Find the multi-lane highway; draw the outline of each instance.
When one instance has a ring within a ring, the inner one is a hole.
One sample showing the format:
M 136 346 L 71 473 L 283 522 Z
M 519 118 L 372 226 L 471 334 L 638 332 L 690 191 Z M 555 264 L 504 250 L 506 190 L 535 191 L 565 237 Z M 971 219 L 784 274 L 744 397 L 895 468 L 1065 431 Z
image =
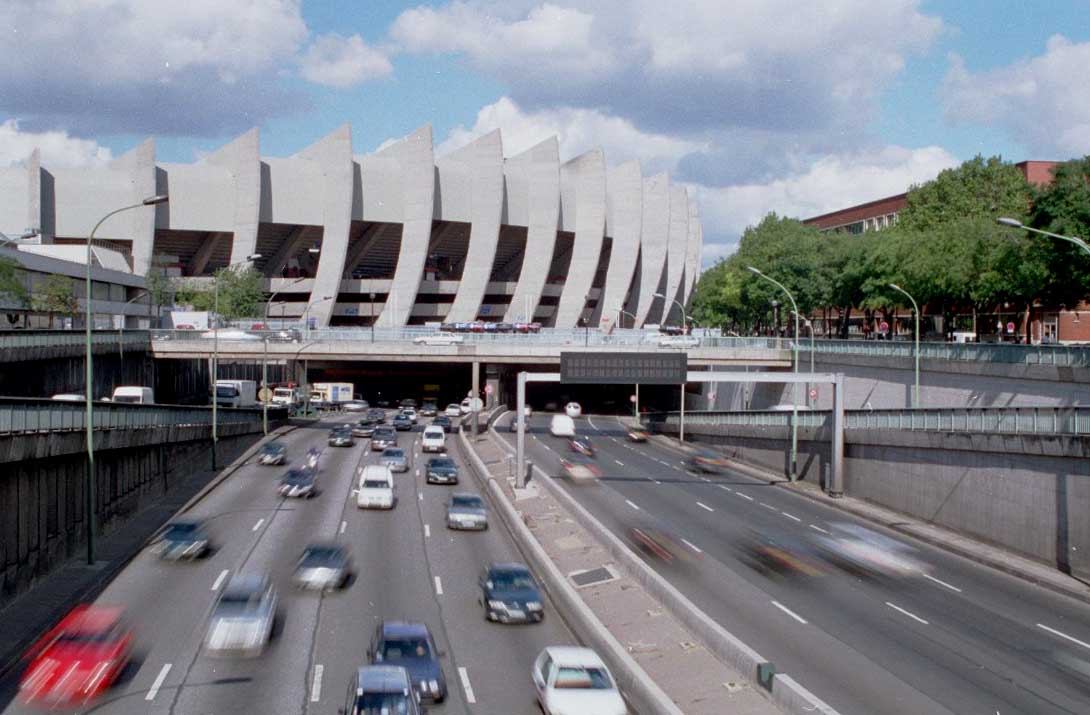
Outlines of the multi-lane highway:
M 578 418 L 578 431 L 588 433 L 597 447 L 596 461 L 604 476 L 589 487 L 560 482 L 601 521 L 623 537 L 631 525 L 656 520 L 694 560 L 683 566 L 651 560 L 656 568 L 708 614 L 842 713 L 984 713 L 1090 713 L 1090 607 L 924 544 L 912 544 L 929 572 L 895 580 L 850 573 L 817 559 L 819 574 L 781 574 L 755 567 L 742 545 L 769 538 L 783 544 L 805 544 L 809 537 L 821 537 L 836 522 L 866 523 L 796 494 L 734 472 L 701 475 L 686 471 L 680 451 L 660 443 L 629 443 L 616 417 Z M 552 475 L 560 474 L 559 458 L 567 453 L 566 441 L 549 435 L 547 415 L 534 415 L 527 439 L 528 456 Z M 504 438 L 514 441 L 505 416 L 499 425 Z
M 486 561 L 522 561 L 498 518 L 490 519 L 494 527 L 484 532 L 452 532 L 445 528 L 445 504 L 452 487 L 425 485 L 421 471 L 427 457 L 419 455 L 419 430 L 399 433 L 400 446 L 412 447 L 410 472 L 395 476 L 399 499 L 393 511 L 358 510 L 351 495 L 356 464 L 378 460 L 364 438 L 348 449 L 325 446 L 330 420 L 285 434 L 289 460 L 298 463 L 311 446 L 321 449 L 318 497 L 307 500 L 284 500 L 275 489 L 286 468 L 247 463 L 186 514 L 207 520 L 216 548 L 210 557 L 190 563 L 164 562 L 149 552 L 139 554 L 96 600 L 101 604 L 124 604 L 134 626 L 138 655 L 122 682 L 94 705 L 95 713 L 334 713 L 343 706 L 351 671 L 367 662 L 367 648 L 380 620 L 399 619 L 426 622 L 437 643 L 449 690 L 447 701 L 428 712 L 510 714 L 536 712 L 530 675 L 531 662 L 545 645 L 573 643 L 573 638 L 548 602 L 543 624 L 506 626 L 486 622 L 478 599 L 478 575 Z M 254 659 L 212 658 L 201 648 L 208 616 L 229 573 L 268 571 L 280 594 L 280 617 L 270 647 Z M 323 595 L 296 591 L 289 585 L 293 568 L 306 543 L 335 540 L 349 548 L 356 577 L 344 591 Z M 10 702 L 20 673 L 13 673 L 0 687 L 1 702 Z M 480 491 L 464 465 L 459 489 Z M 3 712 L 21 712 L 16 702 Z

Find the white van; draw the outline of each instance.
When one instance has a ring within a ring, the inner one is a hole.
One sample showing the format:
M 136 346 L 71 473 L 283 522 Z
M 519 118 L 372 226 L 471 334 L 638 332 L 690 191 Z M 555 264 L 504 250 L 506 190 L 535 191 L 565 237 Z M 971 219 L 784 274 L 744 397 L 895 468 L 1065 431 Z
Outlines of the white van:
M 355 492 L 358 509 L 372 508 L 393 509 L 395 502 L 395 487 L 393 475 L 389 467 L 381 464 L 369 464 L 361 467 L 358 471 L 358 484 Z
M 216 402 L 219 407 L 232 407 L 236 408 L 253 406 L 257 405 L 256 390 L 256 382 L 252 380 L 216 380 Z
M 566 415 L 557 414 L 552 417 L 549 429 L 551 434 L 556 437 L 566 437 L 570 438 L 575 436 L 575 424 L 573 419 Z
M 152 387 L 138 386 L 120 386 L 115 388 L 112 397 L 112 401 L 116 403 L 143 404 L 154 404 L 154 395 Z
M 422 440 L 422 452 L 442 452 L 446 450 L 445 439 L 445 434 L 442 426 L 429 426 L 424 429 Z

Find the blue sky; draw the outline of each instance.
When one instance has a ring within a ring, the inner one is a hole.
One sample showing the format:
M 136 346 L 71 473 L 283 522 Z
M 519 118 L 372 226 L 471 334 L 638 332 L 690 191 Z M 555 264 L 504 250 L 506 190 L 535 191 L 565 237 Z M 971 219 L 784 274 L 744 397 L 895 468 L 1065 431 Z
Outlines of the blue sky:
M 111 0 L 72 7 L 61 0 L 37 0 L 11 6 L 0 57 L 9 71 L 0 80 L 0 166 L 19 162 L 37 145 L 49 166 L 105 162 L 154 135 L 159 161 L 192 162 L 251 127 L 260 126 L 263 155 L 291 155 L 349 121 L 357 155 L 430 122 L 439 155 L 500 127 L 508 156 L 556 133 L 564 159 L 600 145 L 611 165 L 638 158 L 646 175 L 667 170 L 699 203 L 705 228 L 705 265 L 730 252 L 743 229 L 770 211 L 803 217 L 892 194 L 978 153 L 1022 159 L 1063 159 L 1090 153 L 1090 0 L 1014 1 L 828 0 L 820 4 L 775 0 L 724 3 L 720 0 L 597 0 L 593 3 L 562 0 L 463 0 L 431 3 L 190 0 L 177 8 L 135 0 Z

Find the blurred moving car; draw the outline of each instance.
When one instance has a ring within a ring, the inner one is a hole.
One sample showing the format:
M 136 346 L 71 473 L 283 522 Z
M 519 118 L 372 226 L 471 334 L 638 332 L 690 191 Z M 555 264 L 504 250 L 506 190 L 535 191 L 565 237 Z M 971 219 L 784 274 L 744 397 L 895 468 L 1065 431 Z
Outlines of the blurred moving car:
M 409 468 L 408 458 L 404 449 L 396 447 L 389 447 L 383 451 L 379 457 L 379 463 L 387 467 L 393 472 L 407 472 Z
M 784 535 L 771 536 L 751 528 L 735 545 L 740 552 L 742 561 L 755 570 L 766 575 L 786 576 L 819 576 L 823 574 L 823 570 L 814 551 L 805 541 Z
M 58 624 L 35 643 L 25 656 L 33 659 L 19 683 L 19 699 L 26 704 L 50 707 L 78 707 L 94 699 L 112 686 L 130 661 L 133 644 L 132 632 L 124 617 L 124 609 L 119 606 L 79 605 L 72 609 Z
M 311 498 L 316 496 L 316 480 L 314 471 L 306 468 L 293 468 L 281 480 L 278 491 L 281 496 L 288 498 Z
M 258 463 L 262 465 L 283 465 L 286 461 L 286 447 L 283 442 L 274 441 L 265 444 L 260 451 L 258 459 Z
M 271 637 L 276 610 L 277 594 L 268 576 L 264 574 L 235 574 L 227 583 L 212 612 L 205 639 L 205 647 L 208 652 L 217 655 L 235 654 L 252 656 L 260 654 Z
M 422 700 L 438 703 L 446 699 L 447 689 L 444 675 L 438 659 L 440 654 L 426 624 L 400 621 L 383 621 L 376 628 L 368 654 L 373 664 L 395 665 L 404 667 L 408 672 L 413 686 Z
M 479 584 L 482 590 L 481 599 L 487 620 L 504 623 L 523 622 L 539 622 L 544 619 L 543 599 L 538 585 L 528 567 L 519 563 L 490 563 L 483 571 L 479 580 Z
M 608 669 L 598 655 L 589 648 L 566 646 L 552 646 L 544 649 L 532 665 L 532 677 L 538 702 L 545 715 L 569 715 L 589 713 L 596 715 L 628 715 L 627 707 Z
M 270 342 L 284 342 L 297 343 L 302 341 L 302 334 L 300 330 L 296 328 L 284 328 L 268 334 L 268 338 Z
M 202 522 L 198 520 L 181 519 L 169 523 L 158 540 L 153 547 L 153 553 L 165 560 L 197 559 L 206 555 L 210 547 L 210 540 Z
M 454 461 L 447 457 L 434 457 L 428 460 L 426 467 L 426 483 L 431 484 L 457 484 L 459 481 L 459 475 L 458 468 Z
M 565 413 L 568 417 L 575 418 L 582 416 L 582 409 L 580 403 L 572 401 L 566 404 L 565 407 Z
M 54 394 L 50 399 L 54 401 L 75 402 L 83 402 L 86 398 L 84 394 L 68 393 Z
M 686 468 L 693 471 L 704 473 L 719 474 L 725 472 L 729 469 L 729 461 L 726 457 L 710 452 L 703 452 L 688 458 L 685 463 Z
M 454 423 L 446 414 L 437 416 L 433 419 L 431 425 L 441 427 L 445 433 L 451 433 L 454 429 Z
M 396 488 L 392 473 L 388 466 L 380 464 L 368 464 L 360 467 L 357 472 L 358 481 L 355 493 L 358 508 L 372 508 L 391 509 L 395 507 Z
M 223 328 L 216 330 L 211 330 L 201 333 L 201 339 L 216 339 L 218 334 L 218 340 L 225 341 L 263 341 L 261 337 L 240 329 L 230 328 Z
M 349 578 L 351 562 L 347 550 L 338 544 L 319 543 L 306 546 L 296 565 L 291 581 L 300 589 L 330 591 L 342 588 Z
M 459 404 L 453 403 L 449 403 L 445 409 L 445 416 L 455 418 L 461 416 L 462 412 Z
M 365 418 L 360 420 L 355 424 L 351 428 L 352 435 L 355 437 L 370 438 L 373 434 L 375 429 L 375 423 L 369 419 Z
M 421 448 L 423 452 L 442 452 L 446 450 L 446 446 L 445 433 L 442 427 L 430 425 L 424 429 L 421 441 Z
M 450 496 L 447 506 L 447 515 L 446 520 L 448 528 L 459 530 L 484 530 L 488 528 L 487 510 L 483 499 L 477 494 L 466 492 L 455 492 Z
M 411 431 L 413 426 L 411 418 L 407 415 L 403 413 L 399 413 L 393 418 L 392 423 L 395 430 L 400 431 Z
M 575 435 L 568 442 L 569 449 L 573 451 L 588 457 L 595 457 L 595 449 L 589 438 L 585 435 Z
M 368 402 L 364 400 L 358 400 L 354 399 L 341 403 L 342 411 L 355 413 L 364 412 L 369 409 L 370 406 Z
M 645 430 L 641 428 L 629 428 L 626 432 L 626 437 L 630 442 L 638 443 L 647 442 L 649 438 L 649 433 Z
M 417 345 L 438 346 L 446 346 L 464 343 L 464 337 L 455 333 L 439 332 L 434 334 L 418 336 L 413 339 L 413 343 Z
M 664 335 L 658 339 L 657 343 L 660 347 L 683 348 L 690 348 L 697 347 L 701 344 L 699 338 L 689 335 Z
M 419 691 L 413 688 L 409 672 L 403 666 L 387 665 L 371 665 L 358 668 L 350 681 L 344 707 L 338 712 L 353 715 L 422 715 L 423 711 L 419 706 L 420 698 Z
M 576 483 L 589 483 L 596 480 L 602 476 L 602 472 L 592 458 L 579 454 L 573 454 L 561 459 L 561 464 L 562 474 Z
M 375 429 L 371 438 L 371 451 L 381 451 L 391 447 L 397 446 L 398 440 L 395 429 L 391 427 L 381 426 Z
M 367 419 L 372 421 L 376 425 L 382 425 L 385 421 L 385 413 L 383 409 L 372 408 L 367 411 L 366 416 Z
M 329 446 L 336 447 L 347 447 L 354 446 L 355 442 L 350 426 L 344 425 L 335 427 L 330 431 L 327 442 Z
M 645 519 L 627 528 L 626 535 L 638 550 L 647 556 L 657 559 L 668 564 L 686 564 L 693 563 L 699 558 L 699 554 L 685 545 L 681 538 L 660 523 L 649 519 Z
M 566 415 L 553 415 L 550 421 L 549 431 L 555 437 L 565 437 L 570 438 L 575 436 L 575 427 L 573 418 Z
M 848 522 L 836 522 L 828 525 L 829 535 L 816 535 L 815 540 L 825 558 L 835 565 L 847 571 L 863 575 L 873 575 L 889 577 L 906 577 L 929 572 L 931 568 L 915 556 L 915 548 L 871 529 Z

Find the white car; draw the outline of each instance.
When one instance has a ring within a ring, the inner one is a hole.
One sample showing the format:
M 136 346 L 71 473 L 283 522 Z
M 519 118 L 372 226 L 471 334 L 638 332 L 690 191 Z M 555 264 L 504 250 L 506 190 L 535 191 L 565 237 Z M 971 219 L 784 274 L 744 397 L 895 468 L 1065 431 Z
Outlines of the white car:
M 582 409 L 580 404 L 576 402 L 570 402 L 565 405 L 565 413 L 568 417 L 575 418 L 580 417 L 582 413 Z
M 277 595 L 268 575 L 235 574 L 222 591 L 211 616 L 205 639 L 205 648 L 210 654 L 223 655 L 229 654 L 258 655 L 268 642 L 271 634 L 276 612 Z
M 357 507 L 361 509 L 370 508 L 392 509 L 395 505 L 395 482 L 389 466 L 378 464 L 369 464 L 362 467 L 358 473 L 358 485 L 355 492 Z
M 455 403 L 451 403 L 445 408 L 445 412 L 446 416 L 451 417 L 460 417 L 462 413 L 461 410 L 460 405 Z
M 400 410 L 400 414 L 406 415 L 414 425 L 418 422 L 418 414 L 415 408 L 411 407 L 405 407 Z
M 686 348 L 699 347 L 700 341 L 698 337 L 687 335 L 669 335 L 661 337 L 658 341 L 658 345 L 661 347 Z
M 422 452 L 442 452 L 446 450 L 445 439 L 445 432 L 441 426 L 429 426 L 424 429 L 422 440 Z
M 413 339 L 413 343 L 418 345 L 441 346 L 445 346 L 460 344 L 464 342 L 464 337 L 454 333 L 444 332 L 434 333 L 434 334 L 418 336 Z
M 589 648 L 566 646 L 552 646 L 544 649 L 532 665 L 532 677 L 538 702 L 545 715 L 627 715 L 628 709 L 609 670 L 599 656 Z

